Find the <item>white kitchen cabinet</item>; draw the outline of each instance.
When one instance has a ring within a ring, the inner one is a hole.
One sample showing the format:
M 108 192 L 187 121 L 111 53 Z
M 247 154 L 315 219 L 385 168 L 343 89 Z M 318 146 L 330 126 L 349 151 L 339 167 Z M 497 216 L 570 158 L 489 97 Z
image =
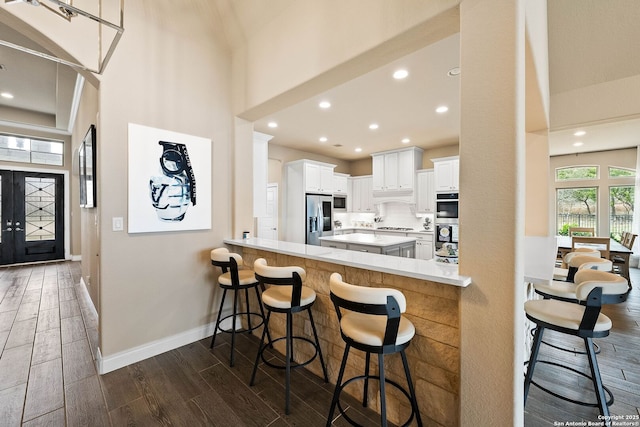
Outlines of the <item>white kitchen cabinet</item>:
M 435 192 L 457 192 L 459 189 L 459 156 L 451 157 L 437 159 L 433 159 L 435 175 Z
M 362 176 L 360 177 L 355 177 L 349 178 L 351 185 L 351 193 L 348 198 L 347 203 L 351 205 L 350 212 L 375 212 L 372 191 L 372 176 Z
M 435 174 L 433 169 L 428 170 L 419 170 L 416 174 L 416 213 L 435 213 Z
M 422 166 L 422 154 L 423 150 L 417 147 L 412 147 L 404 149 L 377 153 L 372 154 L 372 167 L 373 175 L 372 188 L 373 192 L 396 192 L 409 193 L 413 191 L 415 187 L 415 171 Z
M 305 171 L 304 175 L 305 185 L 305 191 L 308 193 L 333 194 L 333 189 L 334 175 L 333 170 L 336 166 L 310 161 L 305 161 L 304 166 Z
M 433 237 L 433 233 L 418 232 L 420 233 L 408 233 L 407 235 L 410 237 L 416 237 L 415 258 L 418 259 L 429 260 L 433 258 L 434 244 Z
M 350 175 L 338 173 L 333 173 L 333 194 L 348 194 L 348 176 Z

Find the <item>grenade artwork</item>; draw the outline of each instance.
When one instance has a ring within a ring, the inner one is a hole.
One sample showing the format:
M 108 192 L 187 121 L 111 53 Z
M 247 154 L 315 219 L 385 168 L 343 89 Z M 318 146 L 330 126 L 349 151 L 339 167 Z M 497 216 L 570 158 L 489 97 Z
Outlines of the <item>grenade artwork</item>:
M 190 203 L 194 206 L 196 205 L 196 183 L 194 174 L 185 144 L 162 141 L 158 143 L 164 148 L 160 158 L 160 170 L 161 174 L 151 177 L 149 182 L 150 198 L 160 220 L 170 222 L 183 220 Z

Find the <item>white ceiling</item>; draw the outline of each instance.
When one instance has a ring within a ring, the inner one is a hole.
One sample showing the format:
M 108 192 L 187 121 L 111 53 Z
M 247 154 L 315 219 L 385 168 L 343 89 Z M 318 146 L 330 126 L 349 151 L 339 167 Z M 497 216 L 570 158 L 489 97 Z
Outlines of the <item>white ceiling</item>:
M 459 118 L 459 78 L 447 77 L 447 71 L 458 65 L 459 49 L 459 35 L 454 35 L 410 55 L 285 110 L 255 122 L 256 130 L 273 135 L 273 143 L 347 160 L 369 157 L 370 153 L 404 146 L 399 140 L 406 137 L 411 139 L 410 144 L 428 148 L 457 143 Z M 577 6 L 575 0 L 554 0 L 548 2 L 549 28 L 549 55 L 551 99 L 551 121 L 553 126 L 553 95 L 640 74 L 640 57 L 637 53 L 637 42 L 640 38 L 640 0 L 581 0 Z M 53 63 L 0 46 L 0 61 L 7 69 L 0 72 L 0 91 L 12 91 L 16 97 L 12 100 L 0 99 L 0 107 L 13 107 L 40 113 L 57 115 L 55 129 L 66 129 L 59 117 L 68 114 L 73 84 L 60 84 L 61 76 L 70 74 Z M 550 131 L 550 151 L 551 155 L 629 147 L 640 144 L 640 110 L 637 115 L 622 117 L 602 117 L 597 124 L 576 120 L 576 126 L 589 132 L 582 139 L 583 147 L 574 147 L 574 126 Z M 237 45 L 254 34 L 274 16 L 290 5 L 293 0 L 276 0 L 269 2 L 250 0 L 214 0 L 232 47 Z M 0 25 L 0 39 L 26 44 L 30 41 Z M 391 78 L 391 73 L 402 66 L 411 73 L 405 80 L 396 81 Z M 319 110 L 317 103 L 325 99 L 332 103 L 331 110 Z M 445 115 L 435 114 L 435 107 L 446 104 L 450 109 Z M 369 130 L 368 125 L 375 120 L 381 127 L 376 131 Z M 266 123 L 272 120 L 278 122 L 278 129 L 267 128 Z M 637 88 L 630 88 L 629 96 L 638 98 Z M 325 144 L 318 141 L 321 135 L 329 138 Z M 363 151 L 356 154 L 355 147 L 361 147 Z
M 449 77 L 446 72 L 459 65 L 459 34 L 456 34 L 412 54 L 305 101 L 255 122 L 255 130 L 275 136 L 270 142 L 276 144 L 347 160 L 368 157 L 371 153 L 404 146 L 401 139 L 408 138 L 412 141 L 408 144 L 426 148 L 458 143 L 459 125 L 459 77 Z M 409 70 L 409 76 L 402 80 L 393 80 L 392 73 L 399 69 Z M 323 111 L 317 104 L 325 100 L 331 102 L 331 108 Z M 443 114 L 436 113 L 436 107 L 448 105 L 449 111 Z M 279 126 L 275 130 L 267 127 L 270 121 L 276 121 Z M 377 130 L 370 130 L 369 125 L 374 122 L 380 125 Z M 328 142 L 318 142 L 321 136 L 328 137 Z M 358 146 L 362 152 L 354 151 Z
M 70 121 L 71 106 L 77 73 L 67 66 L 56 63 L 38 56 L 32 55 L 4 46 L 0 46 L 0 92 L 8 92 L 15 96 L 12 100 L 0 96 L 0 106 L 11 110 L 15 110 L 23 120 L 21 124 L 26 125 L 42 126 L 43 130 L 50 130 L 62 132 L 67 132 Z M 25 37 L 0 22 L 0 39 L 34 50 L 45 53 L 49 53 Z

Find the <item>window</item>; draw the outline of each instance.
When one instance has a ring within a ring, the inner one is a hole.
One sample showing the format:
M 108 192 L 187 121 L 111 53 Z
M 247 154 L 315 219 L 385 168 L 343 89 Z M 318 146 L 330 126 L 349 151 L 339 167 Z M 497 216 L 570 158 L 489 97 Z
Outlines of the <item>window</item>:
M 631 177 L 635 177 L 635 170 L 631 169 L 622 168 L 614 167 L 609 167 L 609 177 L 612 178 Z
M 27 163 L 52 165 L 63 166 L 64 142 L 62 141 L 36 139 L 22 136 L 6 134 L 0 134 L 0 160 Z
M 591 179 L 598 179 L 598 166 L 574 166 L 570 167 L 560 168 L 556 169 L 556 181 L 586 180 Z
M 622 236 L 622 231 L 630 231 L 632 226 L 634 206 L 634 192 L 635 188 L 631 185 L 625 186 L 613 186 L 609 188 L 610 223 L 610 236 L 616 240 L 620 241 Z
M 597 199 L 598 187 L 586 187 L 584 188 L 561 188 L 556 190 L 557 210 L 557 233 L 560 235 L 568 235 L 568 231 L 569 227 L 592 227 L 597 230 Z

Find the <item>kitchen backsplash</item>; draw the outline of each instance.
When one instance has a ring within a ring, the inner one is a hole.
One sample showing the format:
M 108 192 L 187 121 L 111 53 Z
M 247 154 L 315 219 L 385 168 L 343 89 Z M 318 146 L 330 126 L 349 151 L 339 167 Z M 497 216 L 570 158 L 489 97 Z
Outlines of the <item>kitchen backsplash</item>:
M 365 225 L 373 228 L 386 227 L 401 227 L 412 228 L 418 230 L 422 230 L 425 217 L 429 217 L 433 229 L 433 214 L 417 214 L 411 209 L 412 205 L 401 203 L 384 203 L 379 206 L 379 213 L 352 213 L 336 212 L 333 219 L 341 222 L 343 228 Z M 374 221 L 376 218 L 380 218 L 379 222 Z

